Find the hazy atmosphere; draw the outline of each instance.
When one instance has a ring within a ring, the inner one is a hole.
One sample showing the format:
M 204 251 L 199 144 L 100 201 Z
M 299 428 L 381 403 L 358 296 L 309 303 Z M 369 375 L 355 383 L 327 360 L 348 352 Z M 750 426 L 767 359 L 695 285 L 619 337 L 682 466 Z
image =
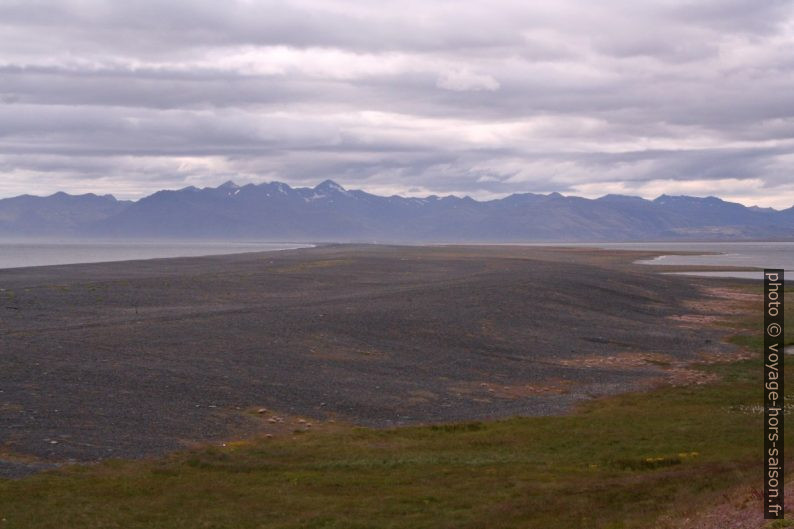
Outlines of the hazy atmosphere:
M 0 0 L 0 529 L 398 529 L 765 529 L 793 527 L 792 427 L 784 428 L 792 394 L 794 310 L 783 310 L 794 266 L 794 0 L 591 1 L 429 0 Z
M 230 178 L 241 184 L 277 179 L 294 186 L 313 185 L 327 178 L 378 194 L 467 194 L 483 200 L 516 192 L 556 192 L 592 197 L 614 192 L 651 198 L 661 194 L 715 195 L 749 205 L 788 207 L 794 203 L 794 99 L 793 80 L 794 8 L 791 2 L 555 2 L 528 6 L 524 1 L 368 3 L 337 1 L 254 2 L 191 2 L 1 1 L 0 17 L 0 197 L 60 191 L 108 193 L 133 200 L 163 188 L 215 186 Z

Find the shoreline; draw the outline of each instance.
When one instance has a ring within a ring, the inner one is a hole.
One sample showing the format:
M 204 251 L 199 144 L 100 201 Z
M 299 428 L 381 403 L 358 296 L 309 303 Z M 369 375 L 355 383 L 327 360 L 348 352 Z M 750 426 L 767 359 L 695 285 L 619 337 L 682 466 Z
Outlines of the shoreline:
M 213 240 L 121 239 L 81 239 L 67 240 L 29 239 L 0 239 L 0 245 L 69 247 L 82 245 L 102 247 L 116 246 L 121 247 L 149 246 L 160 247 L 175 244 L 181 246 L 205 246 L 258 245 L 287 246 L 283 248 L 249 250 L 207 254 L 169 255 L 127 259 L 98 260 L 39 264 L 15 265 L 11 267 L 0 267 L 0 271 L 12 269 L 51 266 L 84 265 L 140 261 L 156 259 L 176 259 L 196 257 L 232 256 L 254 253 L 329 246 L 364 247 L 445 248 L 477 247 L 482 248 L 538 248 L 635 252 L 650 253 L 651 259 L 639 260 L 633 263 L 658 267 L 671 267 L 676 270 L 713 271 L 758 271 L 763 269 L 756 266 L 743 266 L 712 264 L 657 264 L 652 262 L 666 257 L 683 256 L 697 257 L 727 255 L 725 251 L 717 251 L 653 248 L 654 245 L 681 246 L 700 244 L 688 241 L 668 242 L 659 241 L 616 243 L 581 242 L 541 243 L 417 243 L 413 244 L 395 243 L 343 242 L 301 242 L 279 241 Z M 743 241 L 728 243 L 717 241 L 711 241 L 704 244 L 762 244 L 766 241 Z M 783 243 L 789 241 L 769 241 L 773 243 Z

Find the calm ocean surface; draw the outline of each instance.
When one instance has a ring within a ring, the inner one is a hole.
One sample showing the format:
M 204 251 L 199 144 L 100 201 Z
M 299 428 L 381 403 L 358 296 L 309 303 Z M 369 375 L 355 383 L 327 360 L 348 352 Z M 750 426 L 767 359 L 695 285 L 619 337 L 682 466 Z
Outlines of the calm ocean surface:
M 667 251 L 679 251 L 713 253 L 718 255 L 693 255 L 689 256 L 665 255 L 649 260 L 639 261 L 644 264 L 655 265 L 692 265 L 779 268 L 786 270 L 787 276 L 794 272 L 794 242 L 744 242 L 730 243 L 717 242 L 713 243 L 646 243 L 600 244 L 594 246 L 612 249 Z M 745 272 L 694 272 L 686 274 L 702 276 L 751 278 L 761 280 L 763 276 L 761 271 Z
M 218 255 L 251 252 L 282 250 L 309 246 L 304 244 L 248 242 L 165 241 L 147 242 L 92 241 L 80 242 L 25 242 L 0 240 L 0 269 L 35 266 L 98 262 L 106 262 L 161 258 Z
M 308 245 L 285 243 L 181 241 L 150 241 L 134 242 L 122 241 L 44 242 L 0 241 L 0 269 L 30 266 L 135 260 L 140 259 L 217 255 L 250 252 L 271 251 L 304 247 Z M 782 268 L 794 274 L 794 242 L 744 242 L 730 243 L 717 242 L 713 243 L 597 243 L 553 244 L 557 246 L 584 246 L 611 249 L 701 252 L 703 254 L 690 256 L 664 255 L 641 263 L 651 265 L 686 265 L 731 266 L 769 268 Z M 691 273 L 695 275 L 751 278 L 762 279 L 762 272 L 715 272 Z

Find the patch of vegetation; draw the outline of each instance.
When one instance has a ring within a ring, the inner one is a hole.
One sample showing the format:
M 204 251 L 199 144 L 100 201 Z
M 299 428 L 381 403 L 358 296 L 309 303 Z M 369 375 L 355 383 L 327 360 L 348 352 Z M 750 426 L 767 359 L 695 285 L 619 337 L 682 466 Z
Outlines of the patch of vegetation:
M 322 259 L 320 260 L 306 261 L 278 267 L 273 269 L 274 272 L 281 273 L 287 273 L 302 272 L 325 268 L 342 266 L 353 263 L 353 259 Z
M 736 412 L 761 406 L 761 355 L 747 361 L 699 367 L 721 375 L 717 383 L 614 396 L 588 402 L 572 415 L 377 430 L 353 428 L 237 443 L 191 451 L 154 461 L 108 461 L 94 466 L 74 466 L 20 480 L 0 482 L 0 518 L 6 519 L 1 528 L 192 528 L 276 529 L 515 528 L 649 528 L 661 515 L 686 515 L 719 501 L 733 486 L 760 483 L 761 414 Z M 755 335 L 734 339 L 759 351 Z M 789 443 L 794 429 L 786 429 Z
M 794 520 L 781 519 L 779 520 L 775 520 L 766 524 L 763 529 L 779 529 L 783 528 L 794 527 Z

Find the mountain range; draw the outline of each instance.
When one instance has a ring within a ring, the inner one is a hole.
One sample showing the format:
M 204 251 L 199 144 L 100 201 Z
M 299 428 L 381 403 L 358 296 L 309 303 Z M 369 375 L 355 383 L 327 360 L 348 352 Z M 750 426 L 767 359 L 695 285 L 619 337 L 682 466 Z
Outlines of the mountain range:
M 494 200 L 478 201 L 466 196 L 428 196 L 423 198 L 375 195 L 359 190 L 348 190 L 329 179 L 312 188 L 294 188 L 279 182 L 239 186 L 230 181 L 216 188 L 189 187 L 178 190 L 163 190 L 136 201 L 121 201 L 110 195 L 71 195 L 61 192 L 45 197 L 26 195 L 0 200 L 0 236 L 15 237 L 252 239 L 290 241 L 453 242 L 505 242 L 784 239 L 794 239 L 794 207 L 784 210 L 750 207 L 713 197 L 661 196 L 653 200 L 621 195 L 608 195 L 595 199 L 549 194 L 520 193 Z

